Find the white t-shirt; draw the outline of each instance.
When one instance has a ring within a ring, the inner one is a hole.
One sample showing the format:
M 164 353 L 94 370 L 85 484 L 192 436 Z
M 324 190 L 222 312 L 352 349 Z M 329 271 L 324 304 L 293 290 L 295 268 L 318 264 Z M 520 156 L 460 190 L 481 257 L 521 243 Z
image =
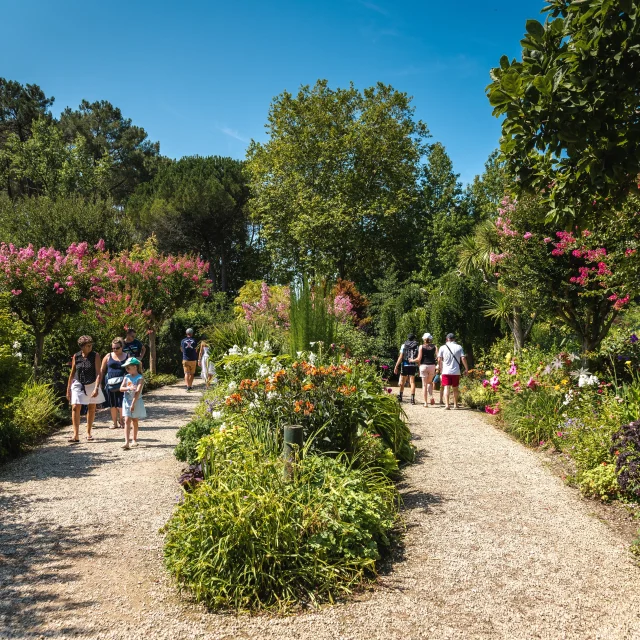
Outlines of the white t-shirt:
M 462 359 L 465 355 L 462 347 L 454 342 L 447 342 L 446 344 L 441 346 L 439 350 L 438 357 L 443 359 L 441 374 L 450 375 L 460 375 L 461 373 L 460 367 L 458 363 L 462 363 Z

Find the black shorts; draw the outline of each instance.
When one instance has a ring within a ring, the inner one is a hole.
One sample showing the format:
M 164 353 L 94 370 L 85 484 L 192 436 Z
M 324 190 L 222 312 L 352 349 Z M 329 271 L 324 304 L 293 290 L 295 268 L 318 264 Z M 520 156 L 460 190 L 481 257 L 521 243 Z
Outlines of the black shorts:
M 417 365 L 413 364 L 407 364 L 409 365 L 402 364 L 401 367 L 400 371 L 402 376 L 415 376 L 417 372 Z

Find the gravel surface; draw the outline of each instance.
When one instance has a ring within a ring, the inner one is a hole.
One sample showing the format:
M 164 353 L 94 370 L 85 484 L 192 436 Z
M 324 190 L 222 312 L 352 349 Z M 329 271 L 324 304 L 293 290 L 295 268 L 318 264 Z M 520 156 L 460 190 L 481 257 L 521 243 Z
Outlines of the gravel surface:
M 141 449 L 121 452 L 116 432 L 100 428 L 95 442 L 68 448 L 65 434 L 56 435 L 35 452 L 0 469 L 0 638 L 205 638 L 214 640 L 289 638 L 305 640 L 455 638 L 640 638 L 640 569 L 633 562 L 624 541 L 590 513 L 589 503 L 581 500 L 545 467 L 538 455 L 516 443 L 471 412 L 406 406 L 419 451 L 419 462 L 408 469 L 400 488 L 404 499 L 407 533 L 402 556 L 388 573 L 379 578 L 379 588 L 360 594 L 350 602 L 291 617 L 215 615 L 181 598 L 163 572 L 159 529 L 170 516 L 180 489 L 175 481 L 181 466 L 172 457 L 176 429 L 186 421 L 200 394 L 187 395 L 180 387 L 168 387 L 146 396 L 149 415 L 141 434 Z

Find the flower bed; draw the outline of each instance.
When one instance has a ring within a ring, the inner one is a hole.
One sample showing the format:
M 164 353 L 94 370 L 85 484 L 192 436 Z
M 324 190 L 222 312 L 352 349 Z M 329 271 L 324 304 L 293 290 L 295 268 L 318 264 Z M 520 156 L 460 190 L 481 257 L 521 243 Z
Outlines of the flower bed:
M 285 609 L 297 604 L 332 601 L 375 574 L 376 563 L 389 547 L 397 517 L 398 495 L 391 479 L 398 473 L 399 463 L 413 461 L 414 451 L 400 405 L 384 388 L 374 366 L 312 353 L 301 354 L 298 361 L 273 354 L 265 343 L 233 348 L 217 363 L 222 383 L 207 396 L 194 420 L 177 434 L 181 441 L 175 455 L 195 465 L 182 478 L 187 494 L 166 528 L 165 560 L 170 573 L 200 601 L 218 609 L 253 610 L 265 608 Z M 285 477 L 281 453 L 285 425 L 301 424 L 306 440 L 289 481 Z
M 552 355 L 538 348 L 524 349 L 517 358 L 508 352 L 499 362 L 495 350 L 489 360 L 491 366 L 463 382 L 462 397 L 468 405 L 496 416 L 504 429 L 526 444 L 539 447 L 550 447 L 566 457 L 575 470 L 571 478 L 585 495 L 607 500 L 614 498 L 637 500 L 640 494 L 629 489 L 636 486 L 637 460 L 640 455 L 640 440 L 630 422 L 640 416 L 640 380 L 637 375 L 637 364 L 634 358 L 623 361 L 627 380 L 624 384 L 618 379 L 612 364 L 608 381 L 605 373 L 594 374 L 583 365 L 579 356 L 568 351 L 556 352 Z M 631 334 L 627 347 L 635 345 L 635 334 Z

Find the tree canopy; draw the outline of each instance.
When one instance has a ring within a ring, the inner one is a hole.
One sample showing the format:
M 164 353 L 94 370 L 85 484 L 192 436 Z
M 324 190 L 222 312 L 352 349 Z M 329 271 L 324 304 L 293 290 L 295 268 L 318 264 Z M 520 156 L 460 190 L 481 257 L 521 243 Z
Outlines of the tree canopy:
M 153 233 L 157 236 L 160 250 L 171 252 L 195 252 L 210 263 L 210 275 L 214 283 L 214 288 L 223 291 L 239 289 L 243 281 L 249 277 L 249 269 L 256 266 L 250 240 L 252 228 L 248 221 L 246 209 L 249 193 L 242 162 L 218 156 L 206 157 L 193 156 L 163 166 L 153 181 L 140 187 L 130 201 L 129 212 L 142 234 Z
M 264 144 L 252 141 L 248 151 L 248 168 L 253 196 L 252 209 L 260 226 L 260 234 L 276 266 L 284 274 L 297 270 L 320 276 L 348 278 L 360 283 L 372 281 L 412 240 L 402 228 L 419 196 L 418 181 L 429 135 L 425 123 L 414 120 L 411 100 L 407 95 L 381 83 L 361 92 L 352 85 L 346 89 L 330 89 L 326 80 L 320 80 L 313 87 L 303 86 L 295 96 L 285 91 L 273 100 L 268 116 L 269 140 Z
M 544 24 L 534 20 L 527 21 L 525 37 L 522 41 L 522 62 L 502 56 L 499 67 L 492 70 L 492 82 L 486 89 L 496 116 L 503 117 L 502 126 L 501 150 L 522 189 L 545 196 L 549 205 L 546 215 L 548 220 L 564 224 L 587 219 L 604 207 L 623 202 L 631 189 L 635 188 L 640 167 L 640 113 L 638 109 L 638 69 L 640 65 L 640 5 L 635 0 L 548 0 L 548 17 Z

